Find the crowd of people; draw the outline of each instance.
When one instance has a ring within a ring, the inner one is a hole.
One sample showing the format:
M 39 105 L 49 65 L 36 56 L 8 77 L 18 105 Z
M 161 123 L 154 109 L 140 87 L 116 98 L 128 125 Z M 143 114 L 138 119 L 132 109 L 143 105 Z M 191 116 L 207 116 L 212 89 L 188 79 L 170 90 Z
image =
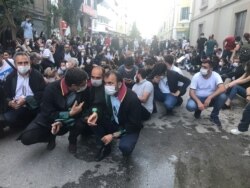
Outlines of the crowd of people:
M 42 142 L 47 143 L 47 150 L 53 150 L 56 145 L 56 136 L 64 135 L 69 132 L 69 144 L 68 149 L 70 153 L 77 153 L 77 138 L 81 135 L 95 134 L 99 151 L 95 160 L 100 161 L 111 153 L 111 142 L 119 138 L 119 148 L 124 156 L 129 156 L 135 148 L 144 121 L 150 120 L 152 113 L 157 113 L 156 101 L 164 106 L 166 110 L 166 115 L 175 115 L 176 107 L 183 105 L 183 98 L 189 87 L 189 97 L 185 108 L 193 114 L 196 119 L 200 118 L 202 111 L 209 107 L 214 107 L 209 117 L 212 124 L 221 126 L 219 115 L 220 109 L 230 109 L 234 98 L 239 95 L 250 101 L 250 59 L 248 55 L 248 46 L 250 46 L 250 34 L 245 32 L 243 41 L 238 37 L 228 36 L 224 41 L 222 50 L 220 49 L 212 34 L 207 41 L 203 33 L 197 41 L 197 48 L 191 47 L 187 39 L 183 39 L 180 44 L 169 41 L 159 42 L 155 36 L 151 45 L 134 40 L 128 44 L 124 39 L 117 37 L 97 35 L 91 39 L 84 40 L 79 37 L 75 37 L 70 40 L 60 41 L 54 38 L 48 39 L 41 37 L 34 40 L 27 38 L 21 43 L 17 39 L 14 54 L 6 50 L 0 52 L 0 93 L 1 97 L 0 122 L 0 137 L 5 137 L 6 127 L 23 129 L 18 139 L 25 145 L 29 145 Z M 240 134 L 248 130 L 250 121 L 249 116 L 250 105 L 248 103 L 244 110 L 241 121 L 236 129 L 230 131 L 234 134 Z M 191 80 L 183 72 L 180 68 L 184 64 L 191 64 L 197 68 Z

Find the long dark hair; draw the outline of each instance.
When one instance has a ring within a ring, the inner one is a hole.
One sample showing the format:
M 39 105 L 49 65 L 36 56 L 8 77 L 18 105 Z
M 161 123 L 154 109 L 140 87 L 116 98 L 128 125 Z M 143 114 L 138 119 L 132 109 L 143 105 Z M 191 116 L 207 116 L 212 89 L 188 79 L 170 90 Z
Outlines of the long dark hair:
M 250 61 L 248 61 L 247 63 L 246 61 L 245 68 L 246 68 L 245 71 L 245 78 L 249 76 L 250 76 Z

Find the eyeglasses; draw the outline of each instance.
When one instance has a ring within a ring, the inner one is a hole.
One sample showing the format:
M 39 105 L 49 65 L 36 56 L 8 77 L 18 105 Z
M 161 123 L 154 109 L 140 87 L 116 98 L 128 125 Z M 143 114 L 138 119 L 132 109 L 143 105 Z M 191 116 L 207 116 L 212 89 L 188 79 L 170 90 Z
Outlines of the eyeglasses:
M 30 63 L 27 61 L 23 61 L 25 62 L 16 62 L 17 65 L 28 65 Z

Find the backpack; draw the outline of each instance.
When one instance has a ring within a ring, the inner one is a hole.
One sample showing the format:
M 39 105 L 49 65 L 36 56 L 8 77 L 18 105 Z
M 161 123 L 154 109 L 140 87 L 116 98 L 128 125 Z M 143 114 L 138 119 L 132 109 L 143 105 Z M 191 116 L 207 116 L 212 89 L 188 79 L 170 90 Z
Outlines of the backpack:
M 243 63 L 249 60 L 250 60 L 250 43 L 246 42 L 245 44 L 244 42 L 240 49 L 239 54 L 240 61 Z

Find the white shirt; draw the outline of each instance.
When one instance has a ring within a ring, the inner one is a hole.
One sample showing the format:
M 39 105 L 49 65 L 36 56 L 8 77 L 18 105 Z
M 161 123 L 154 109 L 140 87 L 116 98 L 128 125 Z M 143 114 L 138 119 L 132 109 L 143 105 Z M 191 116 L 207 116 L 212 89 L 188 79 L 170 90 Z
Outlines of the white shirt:
M 18 72 L 17 83 L 16 90 L 15 99 L 19 99 L 20 97 L 33 96 L 34 96 L 34 94 L 31 89 L 29 85 L 29 77 L 28 75 L 23 77 L 24 76 L 21 76 Z
M 42 55 L 44 58 L 48 58 L 51 62 L 55 63 L 53 55 L 51 51 L 49 50 L 51 49 L 45 48 L 42 54 Z
M 161 79 L 158 85 L 160 90 L 161 90 L 161 92 L 165 94 L 170 93 L 171 93 L 167 82 L 167 80 L 168 82 L 167 77 L 163 77 L 165 78 Z
M 64 60 L 67 61 L 71 58 L 71 57 L 70 53 L 65 53 L 64 56 Z
M 221 76 L 217 73 L 213 71 L 209 78 L 207 79 L 206 79 L 202 76 L 200 72 L 196 73 L 193 77 L 191 81 L 191 83 L 190 88 L 194 90 L 195 90 L 196 96 L 201 97 L 207 97 L 216 91 L 218 85 L 223 83 Z
M 118 98 L 114 96 L 110 96 L 112 108 L 113 114 L 114 119 L 117 124 L 119 124 L 118 115 L 121 102 L 120 102 Z
M 132 89 L 137 95 L 138 97 L 142 97 L 144 93 L 148 93 L 150 94 L 148 99 L 145 103 L 141 103 L 147 110 L 148 111 L 151 113 L 153 112 L 153 103 L 154 93 L 154 89 L 153 84 L 145 79 L 140 82 L 135 84 L 134 85 Z

